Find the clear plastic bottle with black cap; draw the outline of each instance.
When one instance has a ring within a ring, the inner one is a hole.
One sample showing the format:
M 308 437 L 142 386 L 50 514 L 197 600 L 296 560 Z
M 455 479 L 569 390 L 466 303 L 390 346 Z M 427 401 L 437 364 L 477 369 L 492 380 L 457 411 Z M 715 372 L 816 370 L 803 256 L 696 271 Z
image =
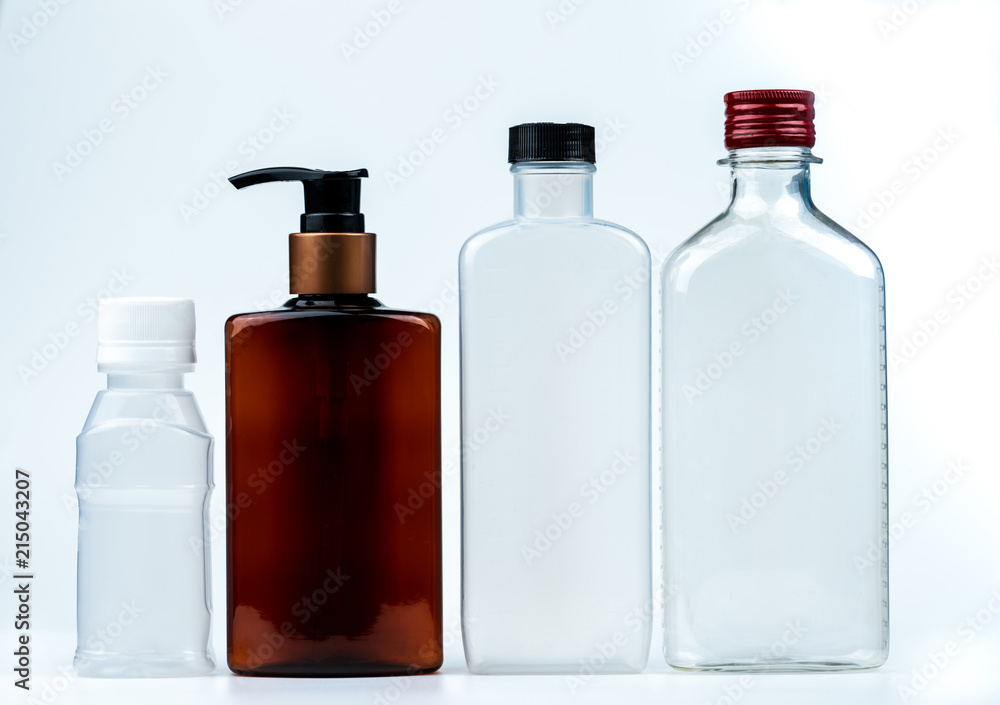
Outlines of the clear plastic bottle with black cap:
M 872 668 L 885 662 L 888 646 L 888 480 L 884 279 L 880 261 L 868 247 L 817 209 L 811 198 L 810 166 L 821 161 L 810 152 L 815 140 L 813 94 L 807 91 L 767 90 L 726 94 L 726 158 L 718 162 L 731 170 L 731 201 L 726 210 L 674 251 L 663 267 L 665 657 L 676 668 L 745 671 L 812 671 Z
M 273 181 L 302 181 L 306 205 L 298 232 L 289 235 L 291 298 L 277 310 L 235 315 L 226 322 L 228 665 L 237 674 L 264 676 L 336 676 L 411 675 L 434 671 L 442 664 L 441 512 L 440 489 L 440 323 L 434 315 L 386 308 L 370 295 L 375 292 L 375 234 L 367 232 L 360 208 L 360 184 L 367 171 L 338 172 L 274 167 L 232 177 L 237 188 Z
M 650 418 L 650 254 L 644 242 L 632 231 L 593 217 L 594 129 L 582 124 L 530 123 L 510 128 L 509 155 L 514 182 L 514 218 L 477 233 L 465 243 L 460 258 L 462 474 L 462 622 L 466 663 L 474 673 L 563 673 L 574 675 L 638 672 L 646 665 L 651 635 Z

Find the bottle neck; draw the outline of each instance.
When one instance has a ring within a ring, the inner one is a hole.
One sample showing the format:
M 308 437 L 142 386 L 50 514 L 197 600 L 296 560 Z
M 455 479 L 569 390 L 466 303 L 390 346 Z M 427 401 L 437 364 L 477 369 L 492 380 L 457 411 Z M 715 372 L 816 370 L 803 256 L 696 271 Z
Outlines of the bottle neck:
M 514 179 L 514 218 L 519 219 L 568 219 L 593 217 L 593 177 L 596 167 L 588 162 L 531 162 L 512 165 L 511 169 Z
M 381 302 L 368 294 L 299 294 L 286 302 L 284 307 L 298 309 L 321 308 L 377 308 L 382 306 Z
M 184 389 L 184 373 L 175 371 L 153 371 L 124 371 L 108 372 L 108 379 L 107 388 L 121 390 L 156 389 Z
M 720 160 L 718 164 L 731 166 L 731 199 L 728 212 L 745 217 L 750 217 L 773 211 L 788 215 L 814 209 L 810 189 L 810 164 L 822 162 L 805 147 L 768 147 L 731 150 L 727 159 Z

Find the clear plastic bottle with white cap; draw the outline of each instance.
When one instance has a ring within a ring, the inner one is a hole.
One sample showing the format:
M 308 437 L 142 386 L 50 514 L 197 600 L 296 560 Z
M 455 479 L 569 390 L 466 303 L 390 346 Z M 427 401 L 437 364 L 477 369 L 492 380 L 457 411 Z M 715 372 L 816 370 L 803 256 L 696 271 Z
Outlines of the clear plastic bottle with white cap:
M 91 677 L 167 677 L 197 675 L 215 670 L 210 637 L 211 608 L 207 512 L 212 488 L 212 442 L 193 394 L 184 388 L 183 375 L 195 369 L 195 309 L 192 300 L 163 298 L 114 298 L 101 300 L 99 312 L 98 371 L 108 374 L 108 387 L 98 393 L 77 443 L 76 491 L 80 503 L 77 614 L 78 641 L 74 664 L 80 675 Z

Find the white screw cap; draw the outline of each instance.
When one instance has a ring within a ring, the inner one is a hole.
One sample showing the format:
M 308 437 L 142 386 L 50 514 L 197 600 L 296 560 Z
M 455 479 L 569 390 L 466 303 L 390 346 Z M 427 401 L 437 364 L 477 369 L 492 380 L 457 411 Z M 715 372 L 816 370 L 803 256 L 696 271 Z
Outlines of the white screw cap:
M 101 298 L 98 316 L 98 350 L 97 355 L 98 371 L 103 372 L 136 369 L 160 369 L 182 372 L 192 372 L 196 361 L 195 342 L 195 321 L 194 302 L 189 299 L 150 297 Z

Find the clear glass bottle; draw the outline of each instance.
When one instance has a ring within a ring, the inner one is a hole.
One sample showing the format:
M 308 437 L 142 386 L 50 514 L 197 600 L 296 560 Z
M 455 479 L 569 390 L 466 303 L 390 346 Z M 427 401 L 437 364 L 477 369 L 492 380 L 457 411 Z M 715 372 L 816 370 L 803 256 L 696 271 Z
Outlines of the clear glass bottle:
M 887 529 L 887 443 L 884 282 L 880 262 L 868 247 L 816 209 L 810 196 L 811 147 L 814 141 L 812 94 L 805 91 L 745 91 L 726 95 L 728 158 L 719 162 L 732 168 L 732 200 L 725 212 L 675 250 L 663 268 L 665 657 L 672 666 L 689 669 L 785 671 L 871 668 L 883 664 L 888 650 Z
M 74 664 L 80 675 L 91 677 L 164 677 L 198 675 L 215 670 L 210 638 L 211 613 L 208 508 L 212 486 L 212 442 L 193 394 L 184 388 L 183 374 L 194 370 L 194 305 L 189 299 L 121 298 L 100 301 L 98 369 L 108 375 L 108 388 L 99 392 L 77 442 L 76 490 L 79 502 L 79 539 L 77 617 L 78 641 Z
M 462 473 L 462 620 L 466 661 L 474 673 L 553 673 L 635 672 L 645 668 L 650 640 L 651 571 L 650 566 L 650 255 L 641 238 L 622 227 L 593 219 L 594 132 L 589 126 L 537 123 L 511 128 L 511 169 L 514 179 L 514 219 L 481 231 L 468 240 L 460 254 Z

